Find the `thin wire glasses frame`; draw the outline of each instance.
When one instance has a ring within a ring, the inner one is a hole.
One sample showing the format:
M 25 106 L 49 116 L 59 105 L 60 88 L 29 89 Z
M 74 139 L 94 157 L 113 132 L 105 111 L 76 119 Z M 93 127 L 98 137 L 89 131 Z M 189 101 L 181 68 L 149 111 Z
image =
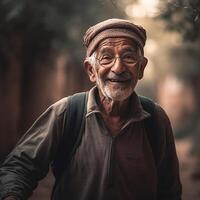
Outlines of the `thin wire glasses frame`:
M 126 53 L 121 56 L 107 55 L 102 55 L 98 57 L 96 55 L 95 58 L 98 62 L 99 65 L 105 68 L 109 68 L 113 67 L 116 62 L 117 59 L 120 59 L 121 62 L 128 67 L 135 67 L 137 63 L 141 60 L 142 56 L 137 56 L 131 53 Z

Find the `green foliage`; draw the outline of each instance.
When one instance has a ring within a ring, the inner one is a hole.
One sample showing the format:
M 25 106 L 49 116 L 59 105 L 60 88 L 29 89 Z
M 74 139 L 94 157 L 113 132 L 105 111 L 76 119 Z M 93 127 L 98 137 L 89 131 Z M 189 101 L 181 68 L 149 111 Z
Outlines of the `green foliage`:
M 83 53 L 82 38 L 84 31 L 91 25 L 99 21 L 109 17 L 123 17 L 122 11 L 115 6 L 116 1 L 108 0 L 99 0 L 95 1 L 91 0 L 43 0 L 0 0 L 0 32 L 1 36 L 0 40 L 4 40 L 8 33 L 19 31 L 23 32 L 25 37 L 26 45 L 33 49 L 37 49 L 37 52 L 43 51 L 50 46 L 53 46 L 59 49 L 66 48 L 79 59 Z
M 177 76 L 181 77 L 183 80 L 188 81 L 192 83 L 194 88 L 196 87 L 194 83 L 195 81 L 199 82 L 199 78 L 200 70 L 199 66 L 200 64 L 199 54 L 200 46 L 200 0 L 169 0 L 167 1 L 160 1 L 161 7 L 161 13 L 159 17 L 165 21 L 167 25 L 167 28 L 171 30 L 176 31 L 182 36 L 182 44 L 178 47 L 171 50 L 170 59 L 174 66 L 174 70 Z
M 198 0 L 170 0 L 166 1 L 162 1 L 161 3 L 161 7 L 162 9 L 160 17 L 166 21 L 169 29 L 178 31 L 182 34 L 183 38 L 189 41 L 195 41 L 200 39 L 200 1 Z

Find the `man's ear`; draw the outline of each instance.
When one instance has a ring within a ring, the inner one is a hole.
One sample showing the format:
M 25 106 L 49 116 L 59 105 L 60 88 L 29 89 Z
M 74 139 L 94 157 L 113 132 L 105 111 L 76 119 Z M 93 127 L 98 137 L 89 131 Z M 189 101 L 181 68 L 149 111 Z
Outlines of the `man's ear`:
M 95 71 L 93 67 L 87 59 L 85 59 L 84 63 L 84 67 L 88 75 L 91 82 L 94 83 L 96 82 L 96 78 Z
M 145 57 L 143 57 L 141 62 L 140 63 L 139 70 L 138 74 L 139 72 L 139 78 L 138 76 L 139 80 L 143 78 L 145 68 L 148 62 L 148 59 Z

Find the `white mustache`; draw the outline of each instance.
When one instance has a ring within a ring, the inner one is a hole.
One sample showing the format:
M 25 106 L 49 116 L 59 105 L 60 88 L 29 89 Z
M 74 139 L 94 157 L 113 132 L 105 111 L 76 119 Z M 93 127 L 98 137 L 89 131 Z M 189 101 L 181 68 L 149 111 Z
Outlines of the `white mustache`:
M 128 72 L 124 72 L 120 74 L 119 75 L 112 72 L 109 72 L 109 73 L 106 78 L 106 79 L 110 79 L 120 81 L 125 81 L 131 79 L 131 74 Z

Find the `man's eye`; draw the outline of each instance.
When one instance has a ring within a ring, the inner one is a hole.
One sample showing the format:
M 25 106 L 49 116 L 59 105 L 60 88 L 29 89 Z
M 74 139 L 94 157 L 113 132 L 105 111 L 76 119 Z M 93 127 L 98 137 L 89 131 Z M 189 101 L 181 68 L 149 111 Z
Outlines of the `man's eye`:
M 129 62 L 135 62 L 136 60 L 136 56 L 135 56 L 132 54 L 126 54 L 124 55 L 123 55 L 122 59 L 124 60 L 122 61 Z
M 131 55 L 126 55 L 122 57 L 125 58 L 130 59 L 134 57 Z
M 100 61 L 104 63 L 108 63 L 113 61 L 113 56 L 109 55 L 103 55 L 100 60 Z
M 102 59 L 110 59 L 114 58 L 110 55 L 106 55 L 102 56 Z

